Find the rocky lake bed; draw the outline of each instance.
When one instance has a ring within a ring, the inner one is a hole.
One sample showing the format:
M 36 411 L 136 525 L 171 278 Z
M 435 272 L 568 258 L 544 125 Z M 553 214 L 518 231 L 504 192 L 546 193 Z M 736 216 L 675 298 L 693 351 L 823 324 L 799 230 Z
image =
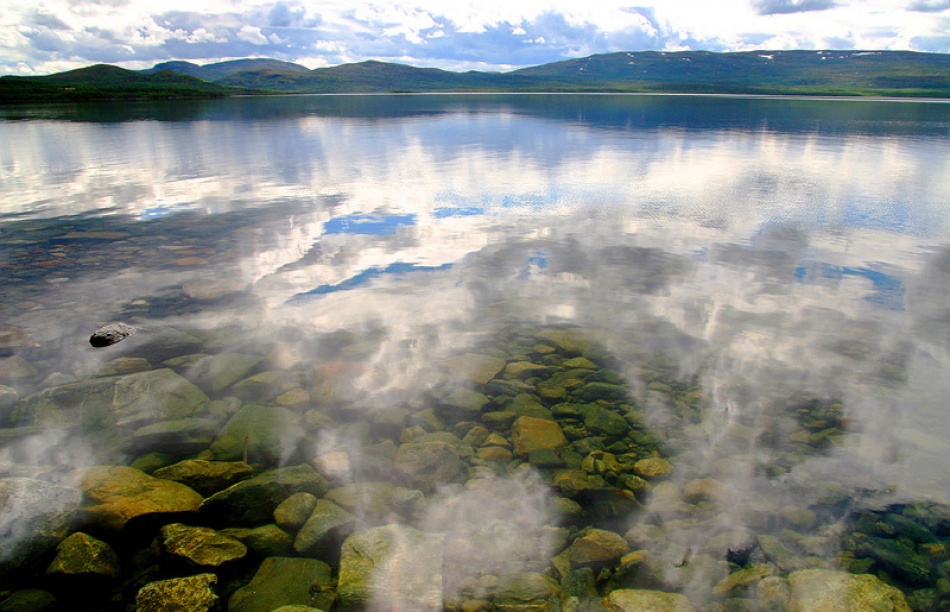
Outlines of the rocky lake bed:
M 702 466 L 689 457 L 692 442 L 703 434 L 704 396 L 696 376 L 683 378 L 674 360 L 652 352 L 621 364 L 600 345 L 604 331 L 554 327 L 513 327 L 462 353 L 434 361 L 424 376 L 426 391 L 401 402 L 383 402 L 367 392 L 385 381 L 360 358 L 361 344 L 339 333 L 316 341 L 332 343 L 340 359 L 313 364 L 299 341 L 251 339 L 229 352 L 213 352 L 223 336 L 241 336 L 237 329 L 189 330 L 165 328 L 139 334 L 94 377 L 78 380 L 31 365 L 28 345 L 0 360 L 2 379 L 0 497 L 4 502 L 1 610 L 192 610 L 250 611 L 400 609 L 427 610 L 950 610 L 950 508 L 929 502 L 887 506 L 883 490 L 856 500 L 834 487 L 808 506 L 764 498 L 755 500 L 748 526 L 728 528 L 717 518 L 740 494 L 730 483 L 747 470 L 777 485 L 793 465 L 831 450 L 850 434 L 842 403 L 798 393 L 773 404 L 769 431 L 741 428 L 729 435 L 769 436 L 774 451 L 767 459 L 737 452 Z M 28 331 L 6 328 L 7 344 L 30 345 Z M 56 457 L 75 457 L 82 443 L 88 465 L 57 464 Z M 666 422 L 648 421 L 645 408 L 663 404 Z

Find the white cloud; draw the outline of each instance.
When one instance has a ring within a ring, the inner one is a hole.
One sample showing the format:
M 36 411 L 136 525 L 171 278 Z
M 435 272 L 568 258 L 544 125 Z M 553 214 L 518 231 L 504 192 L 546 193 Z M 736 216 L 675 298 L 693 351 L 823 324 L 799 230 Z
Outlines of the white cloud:
M 716 51 L 821 48 L 904 49 L 950 52 L 950 9 L 943 0 L 722 0 L 716 3 L 694 0 L 642 0 L 632 7 L 584 0 L 484 0 L 478 3 L 456 0 L 373 1 L 353 3 L 342 0 L 254 0 L 238 8 L 233 0 L 166 0 L 157 8 L 144 0 L 47 0 L 39 7 L 30 0 L 11 0 L 0 7 L 0 73 L 23 73 L 23 64 L 36 74 L 100 61 L 113 62 L 182 59 L 201 62 L 252 55 L 268 55 L 313 66 L 375 58 L 452 69 L 480 69 L 499 70 L 612 51 L 703 49 Z
M 262 45 L 267 44 L 268 40 L 266 36 L 263 35 L 259 27 L 254 26 L 244 25 L 237 33 L 236 37 L 241 40 L 248 42 L 255 45 Z

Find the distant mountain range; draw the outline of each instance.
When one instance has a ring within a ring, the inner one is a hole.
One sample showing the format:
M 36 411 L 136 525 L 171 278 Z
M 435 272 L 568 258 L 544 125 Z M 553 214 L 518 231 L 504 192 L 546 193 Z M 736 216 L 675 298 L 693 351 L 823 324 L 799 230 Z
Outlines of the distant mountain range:
M 702 51 L 664 52 L 644 51 L 596 55 L 502 73 L 470 71 L 464 73 L 375 61 L 369 61 L 311 70 L 301 65 L 272 59 L 243 59 L 203 65 L 182 61 L 165 62 L 143 71 L 130 71 L 106 64 L 40 77 L 0 77 L 0 102 L 108 99 L 206 97 L 253 93 L 539 92 L 632 92 L 835 95 L 950 98 L 950 54 L 891 51 L 787 51 L 718 53 Z

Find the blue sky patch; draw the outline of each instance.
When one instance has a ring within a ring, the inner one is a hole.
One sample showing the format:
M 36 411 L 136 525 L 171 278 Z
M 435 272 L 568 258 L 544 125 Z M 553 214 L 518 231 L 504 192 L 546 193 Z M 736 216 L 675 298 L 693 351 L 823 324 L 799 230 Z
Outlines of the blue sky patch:
M 389 274 L 398 275 L 416 272 L 430 272 L 447 270 L 452 268 L 454 264 L 448 263 L 437 266 L 421 266 L 411 263 L 397 262 L 383 268 L 375 267 L 367 269 L 352 277 L 334 285 L 328 284 L 319 286 L 312 290 L 297 294 L 288 301 L 293 303 L 309 296 L 315 296 L 356 289 L 366 285 L 376 278 Z
M 375 235 L 395 235 L 399 228 L 415 225 L 417 217 L 413 214 L 380 216 L 365 214 L 359 214 L 331 219 L 324 224 L 324 234 L 352 234 Z

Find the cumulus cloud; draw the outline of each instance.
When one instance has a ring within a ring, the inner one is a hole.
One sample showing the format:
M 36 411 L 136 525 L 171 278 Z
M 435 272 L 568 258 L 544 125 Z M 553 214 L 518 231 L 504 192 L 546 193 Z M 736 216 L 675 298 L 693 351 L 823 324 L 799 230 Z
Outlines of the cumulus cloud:
M 98 61 L 142 68 L 150 61 L 177 59 L 208 62 L 247 56 L 267 56 L 316 66 L 374 59 L 457 70 L 505 70 L 601 53 L 648 50 L 693 50 L 730 51 L 775 48 L 893 48 L 950 52 L 945 26 L 927 15 L 947 10 L 946 0 L 879 0 L 892 6 L 888 10 L 834 0 L 725 0 L 714 7 L 674 1 L 640 0 L 632 6 L 613 7 L 576 0 L 561 0 L 554 9 L 546 0 L 518 3 L 495 0 L 465 6 L 428 0 L 344 3 L 340 0 L 264 0 L 241 7 L 207 0 L 200 6 L 176 4 L 158 12 L 140 0 L 49 0 L 40 7 L 21 0 L 0 9 L 0 73 L 49 72 Z M 900 36 L 880 33 L 883 26 L 900 29 Z M 774 15 L 800 14 L 795 20 L 775 19 Z M 834 39 L 844 31 L 847 40 Z
M 755 0 L 753 4 L 757 12 L 761 15 L 787 14 L 828 10 L 836 7 L 837 3 L 833 0 Z
M 263 35 L 260 28 L 253 26 L 245 25 L 237 32 L 236 37 L 241 40 L 248 42 L 255 45 L 262 45 L 267 44 L 268 38 Z

